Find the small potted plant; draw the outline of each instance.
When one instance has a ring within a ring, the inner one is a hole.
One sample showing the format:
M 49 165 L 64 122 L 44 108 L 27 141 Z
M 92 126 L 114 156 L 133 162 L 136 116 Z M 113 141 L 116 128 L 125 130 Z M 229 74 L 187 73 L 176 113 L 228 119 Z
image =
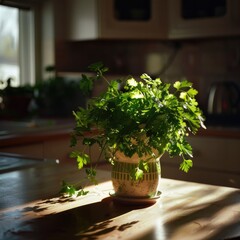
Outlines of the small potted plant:
M 56 75 L 54 66 L 47 66 L 45 69 L 48 75 L 49 76 L 45 79 L 36 83 L 35 87 L 35 100 L 37 109 L 36 114 L 40 117 L 45 117 L 49 118 L 54 117 L 59 117 L 68 118 L 72 116 L 72 110 L 77 108 L 79 106 L 85 106 L 85 99 L 82 93 L 78 89 L 79 83 L 79 79 L 68 79 L 64 77 Z
M 0 89 L 0 117 L 11 120 L 14 119 L 22 119 L 27 118 L 31 116 L 30 105 L 31 101 L 33 98 L 33 94 L 34 90 L 32 86 L 28 85 L 26 85 L 15 87 L 12 86 L 12 82 L 14 79 L 10 77 L 5 81 L 0 81 L 0 84 L 6 84 L 6 88 Z
M 96 184 L 97 180 L 96 161 L 93 162 L 89 154 L 89 150 L 93 146 L 97 144 L 101 150 L 99 159 L 102 157 L 112 165 L 112 178 L 113 186 L 116 196 L 140 198 L 147 198 L 157 195 L 160 172 L 160 158 L 163 154 L 168 153 L 170 157 L 181 156 L 182 160 L 180 164 L 180 169 L 187 173 L 192 166 L 192 149 L 186 138 L 190 133 L 196 134 L 199 128 L 204 127 L 204 118 L 196 100 L 197 91 L 193 88 L 191 83 L 186 80 L 182 81 L 177 81 L 173 84 L 162 82 L 159 78 L 153 79 L 146 74 L 141 74 L 139 81 L 130 76 L 125 79 L 121 79 L 109 81 L 105 76 L 108 69 L 101 63 L 97 63 L 89 66 L 90 69 L 96 73 L 96 77 L 83 75 L 82 84 L 82 88 L 89 91 L 94 84 L 94 81 L 102 78 L 107 81 L 108 87 L 100 96 L 90 99 L 86 108 L 80 108 L 74 114 L 76 123 L 71 140 L 71 145 L 74 146 L 80 141 L 86 148 L 80 151 L 76 150 L 72 152 L 71 157 L 76 158 L 79 169 L 85 169 L 86 174 L 86 178 Z M 63 191 L 73 194 L 77 191 L 78 195 L 86 194 L 83 188 L 76 190 L 73 186 L 63 183 Z

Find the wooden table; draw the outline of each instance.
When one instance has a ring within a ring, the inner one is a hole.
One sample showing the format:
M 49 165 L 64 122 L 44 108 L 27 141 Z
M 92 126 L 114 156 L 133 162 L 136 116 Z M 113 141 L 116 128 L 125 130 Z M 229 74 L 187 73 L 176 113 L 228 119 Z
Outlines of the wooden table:
M 114 201 L 108 194 L 112 189 L 109 171 L 103 170 L 99 171 L 100 184 L 96 187 L 89 186 L 90 193 L 86 196 L 73 199 L 61 197 L 58 192 L 62 180 L 76 181 L 80 175 L 73 164 L 56 165 L 42 164 L 44 165 L 11 172 L 0 174 L 0 239 L 8 240 L 35 239 L 53 240 L 87 239 L 132 239 L 140 240 L 163 239 L 190 240 L 201 239 L 237 239 L 240 235 L 240 190 L 236 189 L 167 179 L 162 179 L 160 189 L 162 193 L 160 198 L 155 204 L 143 206 L 125 205 Z

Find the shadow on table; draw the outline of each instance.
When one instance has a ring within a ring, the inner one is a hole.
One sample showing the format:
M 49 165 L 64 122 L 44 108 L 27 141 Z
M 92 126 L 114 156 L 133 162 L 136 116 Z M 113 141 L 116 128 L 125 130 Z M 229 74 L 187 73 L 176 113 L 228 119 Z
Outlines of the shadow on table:
M 85 239 L 92 240 L 101 238 L 101 235 L 109 233 L 109 234 L 113 231 L 117 231 L 121 232 L 131 227 L 139 221 L 133 221 L 125 223 L 121 225 L 114 225 L 111 219 L 129 212 L 136 209 L 142 208 L 144 206 L 134 206 L 122 205 L 115 202 L 109 197 L 98 202 L 54 214 L 51 214 L 40 218 L 25 222 L 6 235 L 6 239 L 16 240 L 17 239 L 35 239 L 33 240 L 42 239 L 52 239 L 50 240 L 58 239 L 58 240 L 62 239 L 66 240 L 73 239 Z M 36 213 L 39 211 L 31 210 Z M 26 211 L 30 211 L 30 209 L 25 209 Z

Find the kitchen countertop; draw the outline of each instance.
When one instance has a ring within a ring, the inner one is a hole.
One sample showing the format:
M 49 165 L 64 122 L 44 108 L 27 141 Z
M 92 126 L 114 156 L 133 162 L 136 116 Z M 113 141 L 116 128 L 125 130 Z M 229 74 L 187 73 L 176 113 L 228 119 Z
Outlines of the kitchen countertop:
M 73 199 L 59 196 L 58 192 L 61 180 L 72 181 L 77 181 L 81 175 L 76 169 L 75 165 L 67 164 L 50 165 L 46 164 L 45 167 L 33 167 L 22 170 L 5 173 L 0 175 L 0 239 L 10 240 L 33 239 L 123 239 L 139 240 L 158 239 L 164 240 L 195 239 L 237 239 L 240 235 L 240 193 L 239 189 L 174 180 L 163 178 L 160 185 L 161 196 L 156 202 L 146 205 L 125 204 L 116 201 L 108 195 L 112 188 L 110 177 L 110 171 L 99 170 L 99 186 L 88 186 L 90 194 Z
M 70 137 L 71 132 L 72 132 L 75 125 L 74 119 L 38 119 L 40 120 L 20 121 L 0 121 L 0 147 L 5 147 L 17 145 L 20 145 L 48 140 Z M 207 126 L 207 129 L 200 129 L 196 135 L 196 136 L 209 137 L 216 137 L 231 138 L 240 139 L 240 127 L 231 127 L 217 126 L 211 125 L 213 126 Z
M 43 119 L 45 120 L 29 121 L 0 121 L 0 147 L 6 147 L 10 146 L 27 144 L 31 143 L 40 142 L 46 140 L 59 139 L 68 137 L 69 139 L 75 125 L 73 120 L 63 119 Z

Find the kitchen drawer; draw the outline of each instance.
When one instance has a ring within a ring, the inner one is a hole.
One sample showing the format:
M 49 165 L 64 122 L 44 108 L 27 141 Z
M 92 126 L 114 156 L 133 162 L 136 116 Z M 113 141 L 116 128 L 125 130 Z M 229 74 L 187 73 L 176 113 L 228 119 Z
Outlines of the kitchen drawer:
M 44 156 L 45 158 L 50 159 L 58 159 L 60 162 L 68 160 L 71 150 L 72 150 L 70 146 L 70 136 L 69 138 L 65 138 L 57 140 L 56 139 L 43 142 Z
M 44 158 L 44 155 L 43 144 L 41 141 L 40 143 L 28 144 L 24 145 L 20 145 L 5 147 L 0 148 L 1 153 L 2 152 L 18 154 L 23 155 L 29 157 L 42 158 L 40 159 Z
M 211 170 L 239 173 L 240 173 L 240 165 L 239 163 L 240 159 L 239 154 L 240 140 L 236 139 L 217 137 L 201 137 L 195 136 L 188 139 L 193 149 L 193 168 L 203 168 Z M 167 154 L 162 157 L 161 161 L 165 163 L 170 163 L 170 164 L 179 166 L 182 160 L 183 159 L 177 158 L 169 158 Z

